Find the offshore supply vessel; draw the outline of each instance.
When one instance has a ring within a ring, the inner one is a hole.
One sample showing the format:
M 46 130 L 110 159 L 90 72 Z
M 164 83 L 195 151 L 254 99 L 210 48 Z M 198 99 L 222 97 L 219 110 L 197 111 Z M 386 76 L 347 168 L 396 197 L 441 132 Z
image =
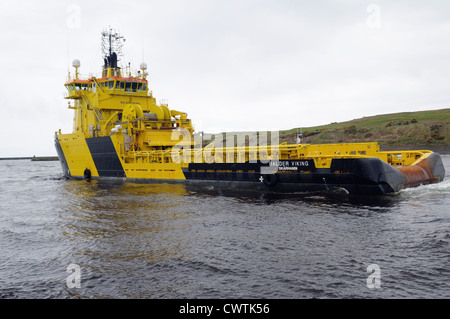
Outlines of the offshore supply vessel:
M 205 145 L 201 134 L 194 134 L 194 128 L 186 113 L 170 109 L 165 102 L 157 103 L 148 85 L 146 64 L 142 63 L 138 71 L 132 72 L 130 65 L 124 68 L 117 66 L 124 38 L 112 29 L 102 31 L 102 45 L 104 62 L 101 74 L 84 77 L 79 75 L 80 60 L 73 60 L 74 75 L 69 74 L 65 86 L 67 90 L 64 98 L 69 100 L 69 108 L 74 111 L 72 133 L 64 134 L 59 130 L 54 136 L 55 145 L 64 175 L 69 178 L 80 179 L 103 179 L 136 182 L 157 183 L 185 183 L 189 184 L 264 189 L 276 191 L 303 191 L 342 188 L 352 194 L 382 194 L 396 192 L 405 188 L 439 182 L 444 179 L 445 171 L 439 154 L 426 150 L 383 152 L 377 143 L 322 144 L 318 145 L 277 143 L 276 135 L 272 132 L 269 146 L 268 135 L 258 134 L 254 140 L 234 145 L 235 137 L 227 138 L 225 147 L 222 134 L 214 135 L 214 140 Z

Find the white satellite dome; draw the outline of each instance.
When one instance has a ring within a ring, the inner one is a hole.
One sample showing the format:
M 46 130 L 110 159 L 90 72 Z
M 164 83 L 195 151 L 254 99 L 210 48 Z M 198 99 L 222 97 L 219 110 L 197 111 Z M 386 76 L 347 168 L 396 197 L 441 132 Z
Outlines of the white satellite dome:
M 147 70 L 147 63 L 143 62 L 140 64 L 140 68 L 145 70 L 146 68 Z
M 72 66 L 75 67 L 80 67 L 80 60 L 78 59 L 74 59 L 72 63 Z

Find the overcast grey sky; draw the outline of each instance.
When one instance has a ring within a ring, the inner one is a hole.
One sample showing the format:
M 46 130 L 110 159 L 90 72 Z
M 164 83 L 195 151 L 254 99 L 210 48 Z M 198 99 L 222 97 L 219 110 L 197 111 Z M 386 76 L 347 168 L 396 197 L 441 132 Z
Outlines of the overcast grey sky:
M 137 67 L 144 60 L 148 65 L 150 87 L 156 99 L 167 99 L 170 108 L 187 112 L 197 130 L 207 132 L 287 129 L 325 124 L 384 113 L 449 108 L 450 104 L 450 1 L 375 1 L 337 0 L 331 1 L 265 0 L 64 1 L 38 1 L 0 0 L 0 115 L 2 120 L 0 157 L 11 156 L 54 155 L 53 134 L 59 129 L 66 133 L 72 132 L 72 113 L 63 97 L 65 80 L 73 59 L 78 58 L 81 62 L 80 74 L 98 73 L 103 65 L 100 47 L 101 31 L 111 26 L 124 35 L 126 40 L 121 63 Z

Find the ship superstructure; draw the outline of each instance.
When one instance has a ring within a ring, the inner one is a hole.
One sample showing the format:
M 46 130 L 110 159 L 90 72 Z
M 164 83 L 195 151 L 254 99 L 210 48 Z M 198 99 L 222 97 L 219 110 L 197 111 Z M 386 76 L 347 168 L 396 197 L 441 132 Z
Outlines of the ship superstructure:
M 157 103 L 149 87 L 146 63 L 142 63 L 138 71 L 132 72 L 130 64 L 123 69 L 118 64 L 124 37 L 110 29 L 102 32 L 103 65 L 101 75 L 84 77 L 79 75 L 80 60 L 73 60 L 74 75 L 69 74 L 65 86 L 67 90 L 65 97 L 74 113 L 72 133 L 64 134 L 60 131 L 55 133 L 55 144 L 64 174 L 69 178 L 92 179 L 108 179 L 139 182 L 179 182 L 206 185 L 211 184 L 229 187 L 249 187 L 285 191 L 313 190 L 334 187 L 345 188 L 349 193 L 376 194 L 394 192 L 404 188 L 443 181 L 445 173 L 439 154 L 426 150 L 390 152 L 381 152 L 378 143 L 327 144 L 323 145 L 295 144 L 277 144 L 275 139 L 271 139 L 271 143 L 263 143 L 258 135 L 256 144 L 244 143 L 240 145 L 225 143 L 217 137 L 206 146 L 199 134 L 195 135 L 192 124 L 186 113 L 170 109 L 166 102 Z

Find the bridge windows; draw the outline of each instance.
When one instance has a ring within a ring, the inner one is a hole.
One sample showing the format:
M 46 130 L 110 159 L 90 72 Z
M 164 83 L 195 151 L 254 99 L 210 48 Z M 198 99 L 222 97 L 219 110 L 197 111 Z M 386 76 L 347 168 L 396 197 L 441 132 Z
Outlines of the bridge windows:
M 147 87 L 147 85 L 146 83 L 131 81 L 117 81 L 115 87 L 116 90 L 123 90 L 126 92 L 138 92 L 145 91 Z
M 125 81 L 116 81 L 115 88 L 117 90 L 124 90 L 125 88 Z
M 118 80 L 99 81 L 97 85 L 105 90 L 125 91 L 126 92 L 139 93 L 147 91 L 147 83 L 135 81 L 127 81 L 118 79 Z M 65 84 L 66 89 L 70 92 L 71 91 L 84 91 L 86 90 L 91 91 L 93 87 L 93 82 L 83 81 L 85 82 L 73 82 Z
M 78 91 L 83 90 L 81 91 L 90 90 L 92 89 L 92 85 L 88 83 L 79 83 L 75 82 L 75 83 L 66 84 L 65 87 L 66 87 L 68 91 L 74 91 L 72 90 Z

